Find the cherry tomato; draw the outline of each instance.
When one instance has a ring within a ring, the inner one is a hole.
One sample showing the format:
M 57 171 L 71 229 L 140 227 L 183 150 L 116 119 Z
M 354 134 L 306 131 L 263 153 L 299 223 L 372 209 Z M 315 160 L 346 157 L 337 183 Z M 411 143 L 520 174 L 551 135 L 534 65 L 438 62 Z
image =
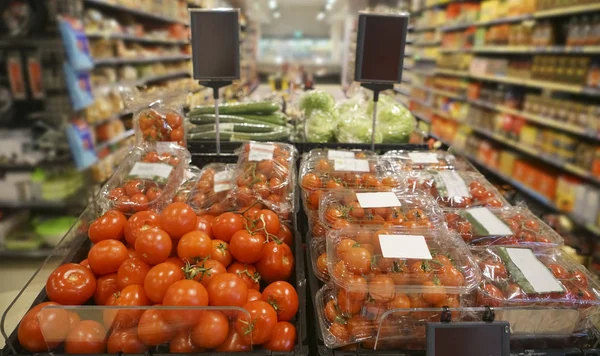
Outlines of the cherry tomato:
M 102 240 L 93 246 L 90 250 L 88 256 L 88 262 L 93 273 L 98 276 L 113 273 L 118 271 L 120 265 L 129 258 L 127 247 L 122 242 L 115 240 Z
M 569 277 L 569 273 L 566 268 L 558 264 L 548 264 L 547 266 L 555 277 L 559 279 L 566 279 Z
M 342 344 L 346 344 L 349 343 L 350 339 L 350 334 L 347 327 L 341 323 L 335 322 L 329 327 L 329 331 L 336 339 L 336 341 Z
M 171 131 L 170 136 L 170 140 L 173 141 L 179 141 L 183 140 L 184 136 L 184 132 L 183 127 L 178 127 Z
M 179 202 L 168 204 L 159 215 L 159 222 L 162 229 L 173 239 L 178 239 L 187 233 L 195 230 L 197 225 L 197 217 L 193 209 L 187 204 Z
M 368 284 L 368 288 L 371 298 L 378 302 L 389 302 L 394 298 L 395 294 L 395 287 L 394 282 L 389 276 L 383 275 L 376 275 L 375 277 L 371 278 Z
M 162 303 L 162 302 L 167 290 L 172 284 L 185 278 L 184 274 L 180 267 L 172 263 L 165 262 L 152 267 L 145 276 L 144 281 L 144 289 L 149 299 L 154 303 Z
M 290 284 L 284 281 L 278 281 L 272 283 L 265 288 L 262 293 L 262 300 L 267 302 L 277 311 L 278 321 L 289 321 L 294 317 L 298 309 L 299 304 L 298 299 L 298 295 L 294 287 Z
M 137 331 L 134 327 L 129 329 L 118 329 L 113 331 L 108 339 L 107 348 L 107 352 L 110 353 L 139 354 L 143 354 L 147 350 L 147 346 L 139 339 Z
M 140 193 L 134 195 L 130 197 L 130 201 L 134 210 L 139 212 L 140 211 L 147 210 L 149 201 L 147 196 L 144 194 Z
M 290 277 L 293 270 L 295 260 L 292 252 L 288 245 L 284 243 L 279 244 L 273 240 L 263 245 L 262 258 L 257 262 L 255 266 L 262 279 L 268 283 L 280 280 L 288 280 Z
M 280 321 L 275 325 L 273 330 L 271 339 L 267 343 L 263 344 L 263 347 L 268 350 L 275 351 L 293 351 L 296 341 L 297 336 L 296 329 L 294 325 L 288 322 L 284 321 Z
M 154 212 L 150 211 L 142 211 L 134 214 L 130 217 L 125 226 L 124 231 L 125 238 L 128 244 L 134 246 L 138 235 L 140 233 L 140 229 L 147 229 L 151 227 L 158 227 L 158 214 Z
M 72 329 L 67 336 L 64 346 L 65 352 L 69 354 L 101 354 L 105 352 L 106 348 L 105 338 L 107 333 L 103 326 L 98 322 L 91 320 L 82 320 Z
M 127 196 L 131 197 L 137 194 L 143 194 L 145 186 L 144 187 L 144 182 L 135 179 L 133 180 L 129 180 L 129 181 L 125 183 L 124 187 L 125 193 Z
M 301 183 L 302 188 L 311 190 L 313 189 L 317 189 L 322 187 L 322 182 L 320 178 L 315 174 L 311 173 L 307 173 L 309 174 L 305 174 L 302 178 Z
M 131 201 L 129 197 L 125 195 L 120 197 L 115 201 L 115 205 L 119 211 L 129 214 L 129 213 L 133 213 L 134 211 L 133 207 L 131 205 Z
M 172 248 L 172 241 L 167 232 L 159 228 L 153 227 L 141 231 L 135 241 L 135 249 L 140 255 L 139 257 L 145 262 L 150 265 L 156 265 L 165 261 L 170 256 Z
M 353 273 L 359 274 L 363 274 L 368 272 L 371 267 L 371 263 L 372 255 L 366 248 L 358 246 L 358 247 L 355 246 L 347 250 L 343 255 L 341 259 L 345 262 L 347 270 Z
M 215 238 L 226 242 L 230 242 L 232 236 L 236 232 L 244 228 L 244 219 L 241 215 L 229 212 L 221 214 L 212 221 L 212 231 Z
M 196 345 L 203 348 L 216 348 L 225 342 L 229 333 L 229 322 L 226 316 L 219 311 L 203 311 L 200 316 L 195 326 L 192 328 L 191 333 L 192 342 Z
M 174 338 L 170 341 L 169 348 L 169 353 L 183 353 L 188 354 L 193 353 L 204 352 L 205 350 L 193 344 L 191 339 L 191 335 L 190 330 L 184 329 L 176 334 Z
M 508 273 L 503 263 L 490 258 L 488 258 L 479 264 L 481 270 L 484 276 L 492 280 L 502 280 L 508 278 Z
M 212 243 L 210 237 L 206 234 L 200 231 L 191 231 L 182 236 L 177 245 L 177 256 L 183 261 L 189 263 L 195 263 L 207 257 L 211 257 L 212 247 Z
M 446 298 L 446 290 L 444 286 L 437 284 L 433 281 L 424 281 L 423 285 L 427 291 L 423 293 L 422 297 L 425 302 L 432 304 L 438 304 L 443 302 Z
M 120 291 L 122 288 L 119 287 L 117 275 L 116 273 L 112 273 L 99 277 L 96 284 L 96 290 L 93 298 L 96 305 L 105 305 L 111 295 Z
M 277 314 L 271 305 L 263 301 L 253 301 L 244 305 L 243 308 L 249 313 L 244 313 L 240 312 L 236 321 L 236 328 L 238 332 L 243 335 L 254 344 L 262 344 L 270 340 L 275 326 L 277 322 Z
M 497 307 L 501 306 L 503 299 L 504 301 L 504 296 L 500 290 L 494 285 L 490 283 L 484 283 L 483 287 L 480 287 L 477 291 L 477 304 L 480 306 L 484 306 Z
M 93 243 L 97 243 L 100 241 L 108 239 L 122 240 L 124 236 L 124 229 L 127 222 L 125 215 L 117 210 L 109 210 L 99 218 L 92 222 L 88 231 L 89 238 Z
M 316 262 L 317 269 L 323 276 L 327 276 L 328 275 L 327 258 L 327 253 L 322 253 L 317 259 L 317 264 Z
M 64 341 L 69 331 L 70 322 L 68 312 L 63 309 L 43 309 L 48 306 L 59 306 L 60 304 L 53 302 L 43 302 L 34 307 L 24 316 L 19 325 L 18 330 L 18 339 L 20 344 L 27 350 L 34 353 L 41 352 L 46 352 L 59 346 L 62 341 Z
M 150 187 L 146 193 L 146 196 L 149 202 L 151 203 L 156 201 L 160 196 L 162 192 L 162 191 L 160 188 L 156 187 Z
M 582 270 L 576 269 L 571 274 L 570 278 L 569 278 L 572 283 L 578 286 L 583 288 L 587 288 L 588 286 L 588 279 L 586 275 Z
M 119 199 L 121 197 L 125 195 L 125 191 L 123 188 L 119 187 L 111 189 L 108 196 L 111 201 L 115 201 Z
M 255 265 L 244 264 L 239 262 L 235 262 L 229 266 L 227 270 L 228 273 L 233 273 L 237 275 L 242 279 L 249 289 L 259 290 L 261 277 L 254 266 Z
M 232 263 L 233 257 L 230 250 L 230 245 L 226 242 L 221 240 L 212 240 L 212 250 L 210 256 L 211 259 L 218 261 L 226 268 Z
M 172 284 L 167 290 L 163 300 L 163 305 L 168 306 L 178 306 L 183 307 L 187 306 L 191 307 L 198 306 L 207 306 L 209 301 L 209 296 L 204 286 L 198 282 L 193 280 L 181 280 Z M 192 326 L 199 317 L 201 311 L 197 310 L 169 310 L 166 315 L 168 320 L 177 325 Z
M 82 305 L 94 295 L 96 288 L 96 279 L 89 269 L 79 264 L 69 263 L 60 266 L 49 275 L 46 285 L 46 292 L 50 300 L 63 305 Z
M 243 306 L 247 301 L 248 288 L 244 281 L 237 275 L 233 273 L 225 273 L 215 276 L 210 282 L 207 288 L 210 304 L 212 306 Z
M 125 288 L 126 286 L 134 284 L 143 285 L 146 275 L 150 271 L 151 267 L 140 258 L 129 258 L 122 263 L 118 270 L 117 275 L 117 281 L 119 289 Z
M 246 230 L 240 230 L 232 235 L 229 245 L 231 255 L 240 262 L 250 264 L 257 262 L 262 256 L 262 250 L 265 242 L 265 238 L 263 234 L 258 232 L 250 233 Z

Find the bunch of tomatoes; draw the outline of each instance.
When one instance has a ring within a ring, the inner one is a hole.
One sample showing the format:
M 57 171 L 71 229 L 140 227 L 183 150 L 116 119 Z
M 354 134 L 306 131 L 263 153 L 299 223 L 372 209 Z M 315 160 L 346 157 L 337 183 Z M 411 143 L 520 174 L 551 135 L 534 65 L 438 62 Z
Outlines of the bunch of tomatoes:
M 538 245 L 550 247 L 559 246 L 563 239 L 555 232 L 544 225 L 540 220 L 527 210 L 518 208 L 506 207 L 502 209 L 490 209 L 490 211 L 500 219 L 514 234 L 505 236 L 489 235 L 477 230 L 469 220 L 464 217 L 464 214 L 469 212 L 464 210 L 450 211 L 446 211 L 445 215 L 449 229 L 460 234 L 464 241 L 473 246 L 480 246 L 501 245 L 505 246 L 524 245 Z
M 173 110 L 166 110 L 146 109 L 138 113 L 136 120 L 141 134 L 142 141 L 151 142 L 163 141 L 164 142 L 175 142 L 182 147 L 186 147 L 186 142 L 183 117 L 177 112 Z
M 226 351 L 248 351 L 256 344 L 273 351 L 289 351 L 294 349 L 297 335 L 293 321 L 299 308 L 298 294 L 289 281 L 294 269 L 295 260 L 290 246 L 293 242 L 292 233 L 273 211 L 254 204 L 238 212 L 225 212 L 217 216 L 207 214 L 198 216 L 190 206 L 182 202 L 168 204 L 160 213 L 148 210 L 136 212 L 128 218 L 119 210 L 110 210 L 90 224 L 88 234 L 93 245 L 84 261 L 60 265 L 47 279 L 46 290 L 49 301 L 33 308 L 25 315 L 18 328 L 19 343 L 30 352 L 45 352 L 63 345 L 66 353 L 74 354 L 95 353 L 142 353 L 152 347 L 167 347 L 172 353 L 189 353 L 207 350 Z M 106 306 L 100 317 L 91 319 L 68 309 L 43 307 L 61 305 L 68 306 L 89 304 Z M 165 309 L 158 306 L 179 308 Z

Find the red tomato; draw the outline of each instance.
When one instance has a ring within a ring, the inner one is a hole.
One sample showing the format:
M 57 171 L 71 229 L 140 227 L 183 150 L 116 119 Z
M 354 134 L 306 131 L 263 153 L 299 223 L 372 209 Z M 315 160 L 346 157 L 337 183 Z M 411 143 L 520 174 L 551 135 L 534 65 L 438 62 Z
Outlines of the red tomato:
M 206 259 L 193 266 L 186 267 L 185 271 L 188 279 L 193 279 L 201 283 L 204 287 L 208 288 L 209 283 L 213 279 L 218 275 L 222 274 L 227 273 L 226 269 L 219 261 L 210 259 Z
M 80 266 L 81 265 L 89 269 L 90 268 L 89 266 L 89 262 L 87 258 L 83 260 L 80 262 Z
M 229 245 L 230 251 L 235 259 L 240 262 L 250 264 L 257 262 L 262 256 L 262 249 L 266 239 L 262 233 L 250 233 L 246 230 L 240 230 L 232 235 Z
M 501 291 L 494 285 L 490 283 L 485 283 L 481 288 L 477 290 L 477 305 L 481 306 L 500 307 L 502 303 L 505 298 Z
M 127 247 L 122 242 L 115 240 L 102 240 L 93 246 L 90 250 L 88 256 L 88 262 L 93 273 L 98 276 L 113 273 L 118 271 L 120 265 L 129 258 Z
M 280 222 L 278 216 L 272 211 L 268 209 L 263 209 L 259 211 L 258 221 L 254 230 L 254 231 L 258 231 L 265 230 L 270 234 L 277 235 L 279 231 L 280 227 Z
M 288 280 L 293 270 L 295 260 L 292 252 L 288 245 L 284 243 L 279 244 L 273 240 L 264 244 L 262 253 L 263 253 L 262 258 L 255 264 L 256 268 L 263 280 L 269 283 L 279 280 Z
M 89 228 L 88 233 L 90 239 L 93 243 L 97 243 L 100 241 L 108 239 L 122 240 L 124 236 L 124 230 L 127 220 L 124 214 L 116 210 L 110 210 L 92 223 Z
M 294 287 L 290 284 L 284 281 L 279 281 L 272 283 L 265 288 L 262 293 L 262 300 L 268 302 L 274 309 L 277 313 L 278 321 L 290 321 L 296 314 L 299 306 L 298 295 Z
M 212 251 L 210 257 L 211 259 L 219 261 L 226 268 L 232 263 L 233 257 L 230 251 L 230 247 L 228 243 L 224 241 L 220 240 L 212 240 Z
M 138 329 L 138 335 L 140 339 L 144 344 L 152 346 L 160 345 L 169 341 L 174 337 L 177 329 L 177 327 L 169 322 L 166 318 L 167 311 L 152 308 L 144 311 L 139 320 Z
M 207 289 L 211 306 L 242 306 L 247 302 L 248 288 L 244 281 L 237 275 L 232 273 L 231 273 L 226 273 L 215 276 L 209 283 Z
M 107 333 L 103 326 L 98 322 L 91 320 L 83 320 L 71 330 L 67 336 L 64 346 L 65 352 L 69 354 L 101 354 L 105 352 L 106 348 L 105 338 Z
M 271 305 L 263 301 L 253 301 L 244 305 L 243 308 L 249 313 L 239 312 L 236 322 L 236 327 L 237 331 L 253 344 L 262 344 L 270 340 L 277 322 L 277 314 Z
M 547 266 L 555 277 L 559 279 L 566 279 L 569 277 L 569 273 L 566 268 L 558 264 L 548 264 Z
M 171 238 L 178 239 L 187 233 L 196 229 L 197 223 L 197 217 L 193 209 L 187 204 L 179 202 L 168 204 L 159 215 L 159 220 L 161 228 L 169 234 Z
M 162 303 L 162 302 L 167 290 L 172 284 L 185 278 L 184 274 L 180 267 L 172 263 L 165 262 L 152 267 L 148 272 L 144 280 L 144 289 L 149 299 L 154 303 Z
M 171 131 L 170 136 L 170 140 L 173 141 L 179 141 L 183 140 L 184 136 L 184 132 L 183 127 L 178 127 Z
M 119 292 L 122 288 L 119 287 L 117 275 L 116 273 L 106 275 L 102 276 L 97 279 L 96 290 L 94 296 L 94 301 L 96 305 L 105 305 L 111 295 Z
M 166 116 L 166 121 L 169 127 L 173 129 L 180 127 L 183 123 L 183 120 L 181 116 L 176 113 L 167 113 Z
M 262 295 L 261 292 L 256 289 L 248 289 L 248 293 L 247 302 L 253 301 L 256 300 L 260 300 L 262 299 Z
M 117 279 L 118 287 L 121 289 L 125 288 L 126 286 L 134 284 L 143 285 L 146 275 L 150 271 L 151 267 L 140 258 L 129 258 L 121 264 L 118 270 L 117 275 Z
M 119 199 L 121 197 L 125 195 L 125 191 L 123 188 L 119 187 L 117 188 L 115 188 L 111 189 L 108 196 L 111 201 L 115 201 Z
M 269 341 L 262 345 L 265 349 L 273 351 L 293 351 L 295 346 L 297 335 L 296 329 L 294 325 L 286 321 L 279 321 L 275 326 L 273 330 L 271 339 Z
M 107 303 L 107 305 L 126 307 L 137 307 L 150 305 L 150 301 L 146 295 L 144 289 L 141 285 L 129 285 L 123 289 L 120 293 L 114 294 L 115 298 Z M 143 310 L 135 309 L 122 310 L 106 309 L 104 312 L 104 322 L 107 329 L 114 328 L 129 328 L 138 324 L 139 319 L 143 312 Z
M 259 290 L 261 277 L 253 265 L 244 264 L 239 262 L 234 262 L 227 270 L 228 273 L 233 273 L 242 279 L 248 288 L 248 289 L 252 289 Z
M 34 353 L 41 352 L 46 352 L 59 346 L 62 341 L 64 341 L 69 331 L 70 324 L 68 311 L 61 309 L 43 309 L 48 306 L 59 306 L 60 304 L 53 302 L 44 302 L 34 307 L 24 316 L 19 325 L 18 330 L 18 339 L 20 344 L 27 350 Z
M 244 338 L 242 334 L 239 333 L 236 329 L 235 324 L 231 324 L 229 328 L 229 332 L 227 338 L 215 351 L 222 352 L 245 352 L 251 350 L 251 345 L 249 341 Z
M 107 352 L 115 354 L 117 353 L 132 354 L 143 354 L 147 350 L 147 346 L 138 338 L 138 334 L 136 328 L 129 328 L 131 329 L 113 330 L 113 331 L 108 339 L 107 348 Z
M 60 266 L 49 275 L 46 285 L 46 292 L 50 300 L 63 305 L 82 305 L 94 295 L 96 288 L 96 279 L 89 269 L 79 264 L 69 263 Z
M 67 329 L 71 330 L 80 322 L 80 318 L 78 314 L 75 312 L 68 312 L 69 316 L 69 328 Z
M 153 227 L 141 231 L 135 242 L 135 250 L 139 253 L 142 260 L 150 265 L 156 265 L 165 261 L 170 256 L 172 248 L 172 241 L 168 234 L 163 230 L 159 228 Z
M 192 264 L 210 256 L 212 251 L 212 243 L 210 237 L 206 234 L 200 231 L 191 231 L 182 236 L 177 245 L 177 256 L 183 261 Z
M 142 194 L 144 193 L 145 185 L 142 181 L 134 179 L 135 180 L 129 180 L 129 181 L 125 183 L 124 187 L 125 193 L 127 196 L 131 197 L 137 194 Z
M 196 345 L 203 348 L 216 348 L 225 342 L 229 333 L 229 322 L 226 316 L 219 311 L 208 310 L 202 312 L 195 326 L 192 328 L 191 333 L 192 342 Z
M 214 238 L 212 232 L 211 223 L 214 218 L 214 217 L 211 219 L 207 217 L 212 215 L 203 215 L 197 217 L 197 221 L 196 230 L 201 231 L 205 233 L 212 239 Z
M 302 178 L 301 183 L 302 188 L 309 189 L 317 189 L 322 187 L 322 182 L 320 178 L 315 174 L 311 173 L 307 173 L 309 174 L 305 174 Z
M 163 300 L 163 305 L 168 306 L 178 306 L 182 307 L 189 306 L 207 306 L 209 301 L 209 296 L 204 286 L 198 282 L 193 280 L 181 280 L 174 283 L 168 288 Z M 166 315 L 167 319 L 173 324 L 186 326 L 192 326 L 199 317 L 201 311 L 197 310 L 170 310 Z
M 156 201 L 160 196 L 162 192 L 162 191 L 160 188 L 156 187 L 150 187 L 146 193 L 146 196 L 149 202 L 151 203 Z
M 288 245 L 288 246 L 292 246 L 293 244 L 293 235 L 290 229 L 287 225 L 284 224 L 280 224 L 280 228 L 278 233 L 277 234 L 277 238 Z
M 125 238 L 128 244 L 134 246 L 138 235 L 140 233 L 140 229 L 146 229 L 150 227 L 158 227 L 158 214 L 152 211 L 142 211 L 134 214 L 130 217 L 125 226 L 124 231 Z
M 244 219 L 241 215 L 229 212 L 227 212 L 220 215 L 213 220 L 211 225 L 212 227 L 213 236 L 217 239 L 229 242 L 234 233 L 244 228 Z
M 145 194 L 139 193 L 130 197 L 130 200 L 134 210 L 139 212 L 140 211 L 146 210 L 148 207 L 149 200 L 147 196 Z
M 193 353 L 204 352 L 205 350 L 193 344 L 191 339 L 191 335 L 190 330 L 184 329 L 180 330 L 170 342 L 169 345 L 169 353 L 184 353 L 188 354 Z

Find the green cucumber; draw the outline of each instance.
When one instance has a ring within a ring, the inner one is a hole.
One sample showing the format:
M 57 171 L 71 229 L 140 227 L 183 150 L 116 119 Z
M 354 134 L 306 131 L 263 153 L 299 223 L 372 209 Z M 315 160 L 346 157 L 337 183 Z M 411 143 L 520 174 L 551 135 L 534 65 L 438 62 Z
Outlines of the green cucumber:
M 290 134 L 288 127 L 281 127 L 271 132 L 265 133 L 236 133 L 228 131 L 220 132 L 220 139 L 225 141 L 229 140 L 236 141 L 242 141 L 251 140 L 266 141 L 270 140 L 274 141 L 288 139 Z M 188 140 L 216 140 L 216 131 L 207 131 L 205 132 L 193 132 L 188 134 Z
M 219 128 L 220 126 L 221 131 L 228 132 L 243 133 L 241 132 L 254 133 L 262 133 L 271 132 L 275 130 L 275 126 L 270 124 L 258 123 L 248 123 L 245 122 L 241 123 L 220 123 Z M 191 132 L 204 132 L 216 130 L 214 122 L 211 124 L 207 124 L 191 126 L 188 131 Z
M 279 125 L 286 125 L 288 121 L 288 116 L 281 112 L 275 112 L 269 115 L 258 115 L 244 114 L 240 114 L 240 116 L 242 116 L 247 119 L 259 121 L 266 122 Z
M 250 117 L 245 115 L 244 116 L 232 115 L 220 115 L 219 120 L 220 123 L 244 123 L 267 124 L 273 124 L 283 126 L 286 124 L 287 119 L 282 119 L 276 115 L 258 116 L 254 116 Z M 193 124 L 200 125 L 204 124 L 215 123 L 216 119 L 216 115 L 212 114 L 204 114 L 190 117 L 189 116 L 189 121 Z
M 268 114 L 281 110 L 281 106 L 277 103 L 270 101 L 264 101 L 260 102 L 242 103 L 223 104 L 219 105 L 219 114 L 240 114 L 245 113 L 249 114 L 262 113 Z M 193 116 L 200 114 L 214 114 L 214 105 L 207 105 L 203 106 L 198 106 L 190 110 L 190 115 Z

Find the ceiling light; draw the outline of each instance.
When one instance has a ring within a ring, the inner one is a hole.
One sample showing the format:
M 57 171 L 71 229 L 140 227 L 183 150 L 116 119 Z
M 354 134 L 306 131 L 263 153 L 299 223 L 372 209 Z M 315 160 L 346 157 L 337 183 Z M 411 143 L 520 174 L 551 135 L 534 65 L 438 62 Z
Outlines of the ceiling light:
M 278 11 L 277 11 L 273 13 L 273 17 L 276 19 L 280 18 L 281 17 L 281 13 Z
M 328 11 L 332 11 L 331 10 L 333 7 L 333 3 L 329 2 L 325 5 L 325 9 Z
M 269 8 L 272 10 L 277 8 L 277 1 L 275 0 L 270 0 L 269 3 Z
M 326 15 L 323 11 L 322 11 L 317 14 L 316 19 L 319 21 L 321 21 L 325 19 Z

